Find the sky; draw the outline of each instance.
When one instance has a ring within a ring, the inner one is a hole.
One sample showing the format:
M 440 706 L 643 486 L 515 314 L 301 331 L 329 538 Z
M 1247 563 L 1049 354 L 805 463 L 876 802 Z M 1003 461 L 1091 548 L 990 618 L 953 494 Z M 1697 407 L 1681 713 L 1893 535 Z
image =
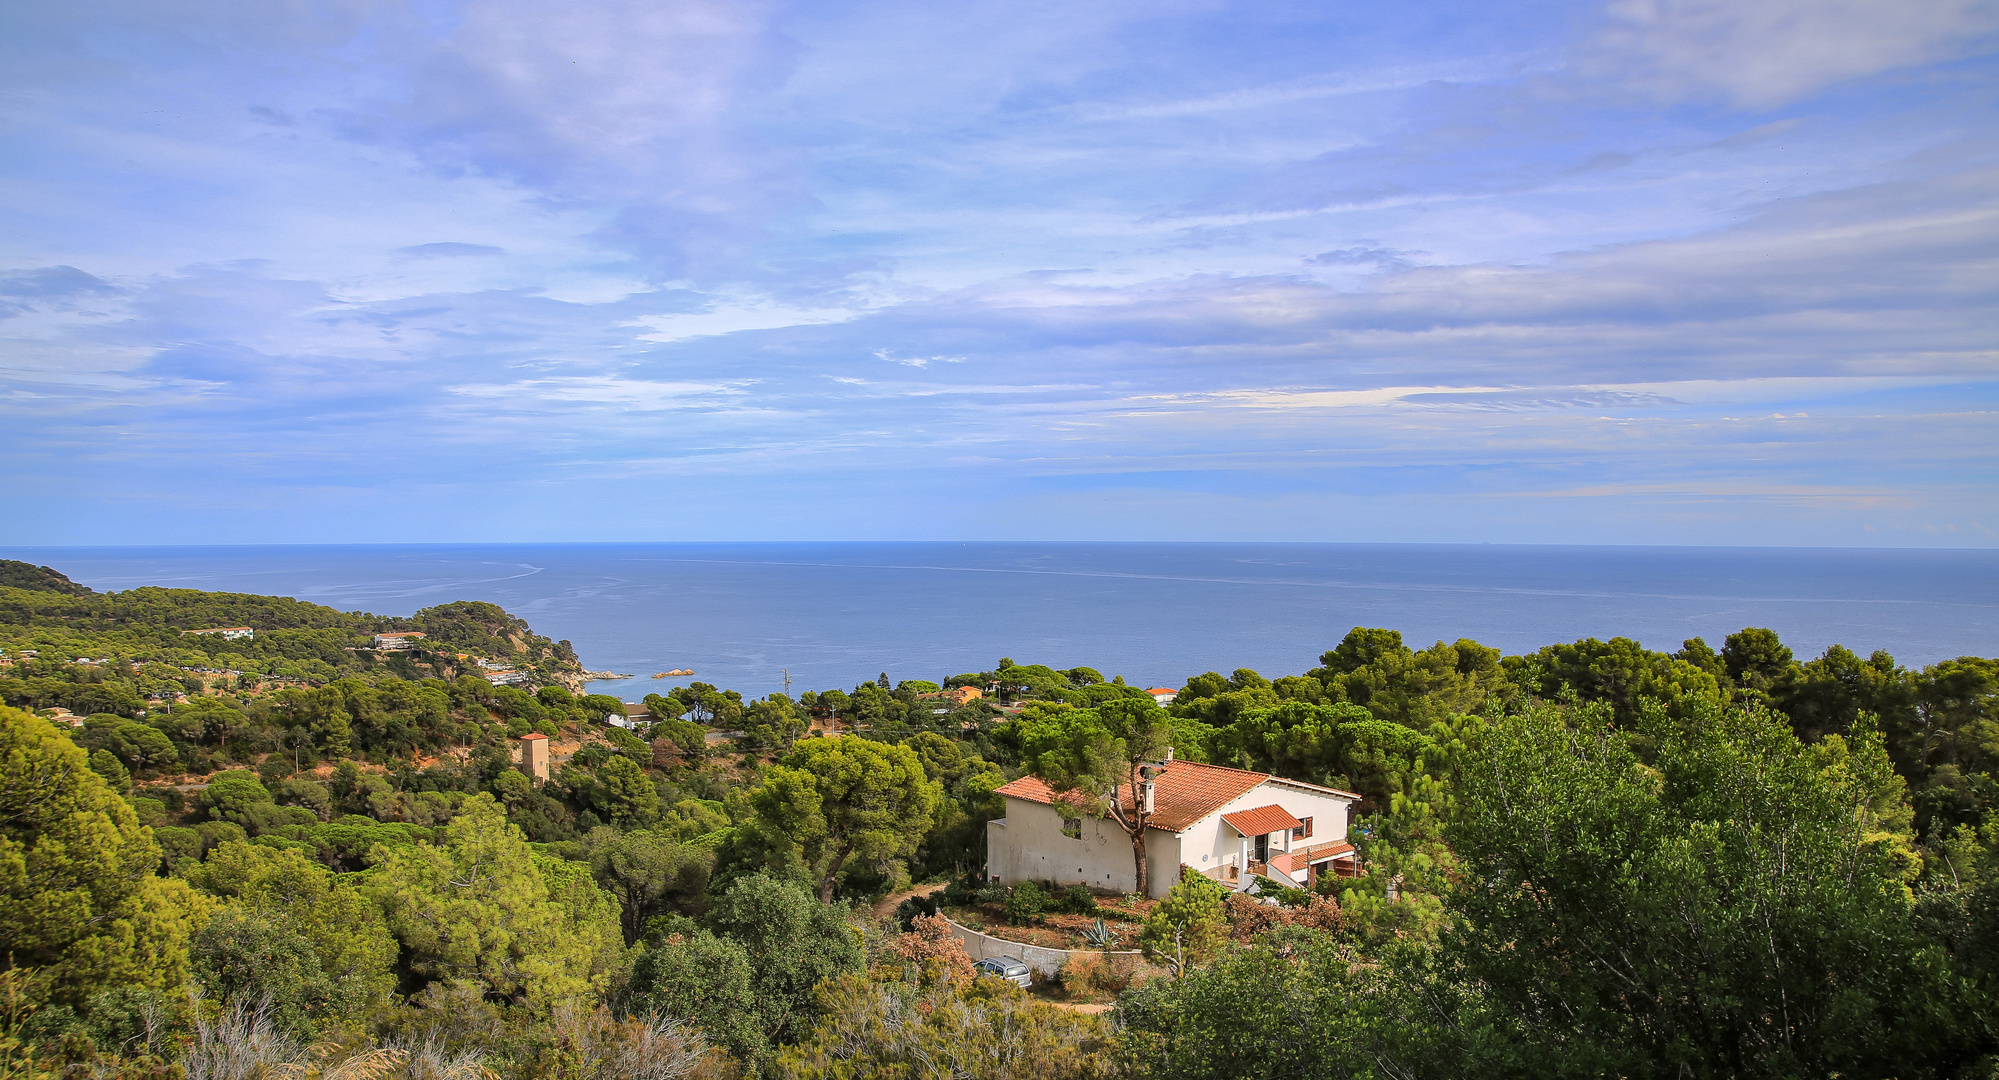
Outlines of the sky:
M 0 390 L 1 542 L 15 545 L 761 539 L 1090 539 L 1999 547 L 1999 4 L 1991 0 L 1615 0 L 1604 2 L 781 2 L 777 0 L 207 0 L 82 0 L 0 6 Z

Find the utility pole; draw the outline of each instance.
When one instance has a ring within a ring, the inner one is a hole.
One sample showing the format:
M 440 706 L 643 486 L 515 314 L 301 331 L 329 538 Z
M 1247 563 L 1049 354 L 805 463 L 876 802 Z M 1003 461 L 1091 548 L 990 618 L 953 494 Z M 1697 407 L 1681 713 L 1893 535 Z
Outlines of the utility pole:
M 791 679 L 788 668 L 782 669 L 784 693 L 788 700 L 791 696 Z

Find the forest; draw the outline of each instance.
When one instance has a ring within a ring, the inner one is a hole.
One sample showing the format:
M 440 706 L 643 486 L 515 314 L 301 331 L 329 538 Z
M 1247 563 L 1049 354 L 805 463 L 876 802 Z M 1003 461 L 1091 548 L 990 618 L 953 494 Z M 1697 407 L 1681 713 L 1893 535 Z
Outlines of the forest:
M 1332 629 L 1317 668 L 1270 678 L 1249 669 L 1193 674 L 1168 704 L 1095 669 L 997 661 L 992 670 L 759 697 L 697 682 L 649 696 L 633 720 L 617 698 L 580 695 L 575 653 L 492 605 L 461 602 L 389 619 L 278 598 L 148 588 L 98 595 L 45 568 L 0 564 L 0 1076 L 657 1078 L 1534 1077 L 1999 1077 L 1999 661 L 1969 656 L 1914 668 L 1837 645 L 1802 659 L 1766 628 L 1654 652 L 1627 638 L 1586 639 L 1513 656 L 1466 639 L 1417 648 L 1392 629 Z M 1030 772 L 1083 795 L 1101 795 L 1118 766 L 1169 748 L 1182 757 L 1339 787 L 1362 795 L 1351 828 L 1365 873 L 1247 897 L 1190 873 L 1161 902 L 983 879 L 986 822 L 1006 812 L 993 789 Z M 1019 925 L 1127 911 L 1138 940 L 1100 942 L 1027 988 L 977 973 L 938 905 L 983 904 Z M 553 763 L 545 780 L 521 767 L 522 736 L 545 739 Z M 422 631 L 421 648 L 380 654 L 372 634 Z M 495 684 L 481 659 L 531 673 L 523 685 Z M 257 632 L 237 641 L 183 631 L 241 625 Z

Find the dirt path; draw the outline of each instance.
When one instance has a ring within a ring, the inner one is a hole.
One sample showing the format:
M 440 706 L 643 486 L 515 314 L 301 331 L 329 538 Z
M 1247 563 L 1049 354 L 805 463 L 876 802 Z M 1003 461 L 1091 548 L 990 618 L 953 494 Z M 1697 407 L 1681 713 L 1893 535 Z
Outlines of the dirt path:
M 912 896 L 927 896 L 940 891 L 946 887 L 945 883 L 933 883 L 894 893 L 877 903 L 872 910 L 872 917 L 877 920 L 892 914 L 902 901 Z

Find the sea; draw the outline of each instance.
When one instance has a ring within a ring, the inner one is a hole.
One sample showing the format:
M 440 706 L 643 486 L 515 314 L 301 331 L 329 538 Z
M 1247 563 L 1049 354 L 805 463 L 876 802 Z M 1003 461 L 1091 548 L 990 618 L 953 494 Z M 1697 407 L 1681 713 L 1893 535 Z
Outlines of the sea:
M 1414 647 L 1467 637 L 1515 654 L 1587 637 L 1625 636 L 1666 652 L 1699 635 L 1718 648 L 1727 634 L 1750 626 L 1773 628 L 1802 660 L 1838 642 L 1863 654 L 1882 648 L 1911 667 L 1962 655 L 1999 656 L 1999 551 L 1224 543 L 767 543 L 709 543 L 12 548 L 0 556 L 46 564 L 101 592 L 145 585 L 284 595 L 344 609 L 396 616 L 454 600 L 489 600 L 526 619 L 538 633 L 571 641 L 588 668 L 633 675 L 590 686 L 629 701 L 691 679 L 757 695 L 843 688 L 876 678 L 933 680 L 993 668 L 1002 657 L 1059 668 L 1087 665 L 1136 685 L 1178 687 L 1194 674 L 1248 667 L 1272 678 L 1307 671 L 1354 626 L 1394 628 Z M 674 668 L 693 670 L 692 677 L 650 678 Z

